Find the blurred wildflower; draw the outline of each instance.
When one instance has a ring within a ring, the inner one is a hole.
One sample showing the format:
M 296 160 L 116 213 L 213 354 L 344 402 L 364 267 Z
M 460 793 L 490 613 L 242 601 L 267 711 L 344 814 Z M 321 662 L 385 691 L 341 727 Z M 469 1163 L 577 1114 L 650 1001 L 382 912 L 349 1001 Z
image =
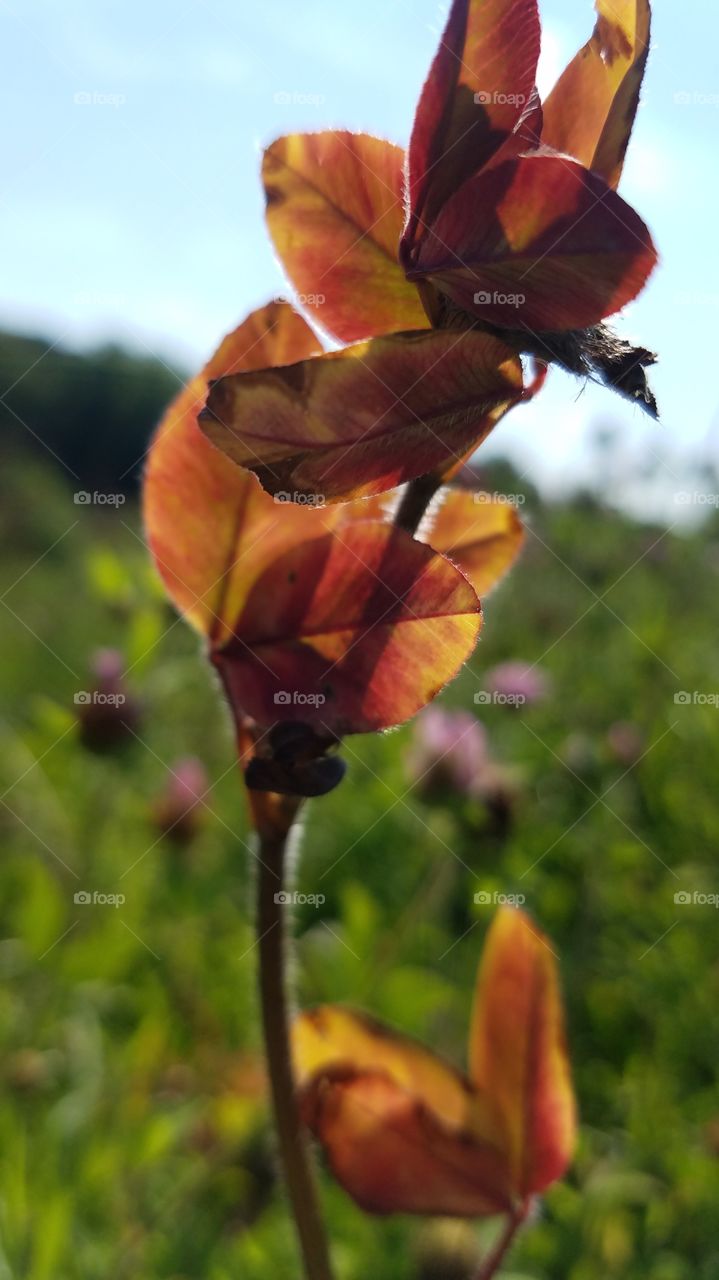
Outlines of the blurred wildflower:
M 524 705 L 530 705 L 546 699 L 550 691 L 550 682 L 546 673 L 535 664 L 530 664 L 517 661 L 509 661 L 498 665 L 489 671 L 484 680 L 489 691 L 517 701 Z
M 200 824 L 203 799 L 209 787 L 209 781 L 204 764 L 199 758 L 191 756 L 180 759 L 170 766 L 169 775 L 165 788 L 153 803 L 153 820 L 160 832 L 179 844 L 187 844 L 192 840 Z
M 636 763 L 643 753 L 645 744 L 644 735 L 637 725 L 630 722 L 619 721 L 611 725 L 607 733 L 607 743 L 612 754 L 621 764 L 630 767 Z
M 415 722 L 412 743 L 407 756 L 408 771 L 420 796 L 428 802 L 439 801 L 454 796 L 480 801 L 490 816 L 492 825 L 499 835 L 505 831 L 509 823 L 517 793 L 517 781 L 513 771 L 498 763 L 492 757 L 485 728 L 470 712 L 447 710 L 435 705 L 428 708 Z
M 109 751 L 132 736 L 140 720 L 138 701 L 128 691 L 124 678 L 125 662 L 122 654 L 116 649 L 105 648 L 95 651 L 90 661 L 91 688 L 77 692 L 74 698 L 82 743 L 89 749 L 98 752 Z
M 408 769 L 420 793 L 428 797 L 448 791 L 465 795 L 475 795 L 479 792 L 482 777 L 491 765 L 487 734 L 480 722 L 469 711 L 453 711 L 432 705 L 419 716 L 414 725 L 413 740 L 407 760 Z

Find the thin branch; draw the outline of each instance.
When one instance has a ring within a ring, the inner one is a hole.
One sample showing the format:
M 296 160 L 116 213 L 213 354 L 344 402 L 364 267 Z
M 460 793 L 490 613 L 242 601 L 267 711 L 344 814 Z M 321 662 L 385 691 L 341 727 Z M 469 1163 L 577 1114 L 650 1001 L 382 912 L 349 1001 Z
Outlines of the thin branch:
M 433 472 L 417 478 L 409 483 L 406 488 L 396 513 L 394 522 L 395 526 L 404 530 L 411 535 L 415 534 L 431 501 L 443 483 L 442 476 Z
M 493 1280 L 506 1257 L 519 1229 L 525 1220 L 528 1212 L 528 1203 L 525 1202 L 509 1215 L 504 1229 L 492 1251 L 483 1262 L 474 1280 Z
M 289 1029 L 289 1002 L 286 980 L 286 944 L 284 917 L 287 913 L 283 901 L 284 866 L 289 832 L 296 809 L 294 805 L 286 830 L 264 830 L 260 836 L 260 863 L 258 886 L 258 934 L 261 1005 L 265 1047 L 277 1131 L 285 1179 L 299 1238 L 307 1280 L 333 1280 L 328 1248 L 306 1136 L 300 1120 L 292 1062 Z

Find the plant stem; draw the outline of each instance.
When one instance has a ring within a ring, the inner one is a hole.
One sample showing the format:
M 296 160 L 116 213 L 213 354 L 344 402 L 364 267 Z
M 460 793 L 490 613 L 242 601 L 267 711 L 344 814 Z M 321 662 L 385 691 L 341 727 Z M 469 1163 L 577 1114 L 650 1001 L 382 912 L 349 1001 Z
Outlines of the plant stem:
M 329 1253 L 307 1141 L 300 1118 L 292 1064 L 289 1025 L 290 1014 L 286 975 L 286 939 L 283 918 L 284 904 L 277 900 L 283 888 L 287 845 L 301 801 L 251 790 L 249 795 L 253 821 L 259 840 L 260 865 L 258 881 L 257 927 L 262 1023 L 275 1122 L 285 1180 L 300 1243 L 306 1280 L 333 1280 Z M 429 474 L 408 484 L 395 519 L 395 525 L 414 535 L 430 502 L 442 483 L 441 475 Z M 242 728 L 238 734 L 240 760 L 251 750 L 249 734 L 246 742 Z
M 396 513 L 394 521 L 395 526 L 404 530 L 411 535 L 415 534 L 431 500 L 443 483 L 441 474 L 432 472 L 411 481 L 406 488 Z
M 474 1280 L 491 1280 L 496 1275 L 510 1248 L 520 1227 L 526 1218 L 528 1210 L 528 1204 L 524 1203 L 510 1214 L 504 1229 L 492 1251 L 483 1262 Z
M 285 933 L 283 920 L 284 904 L 276 899 L 283 889 L 286 848 L 293 812 L 285 830 L 265 830 L 260 833 L 260 858 L 258 901 L 258 936 L 261 1004 L 265 1047 L 275 1119 L 286 1185 L 297 1229 L 307 1280 L 332 1280 L 330 1261 L 308 1146 L 300 1119 L 292 1064 L 289 1030 L 289 1004 L 286 980 Z

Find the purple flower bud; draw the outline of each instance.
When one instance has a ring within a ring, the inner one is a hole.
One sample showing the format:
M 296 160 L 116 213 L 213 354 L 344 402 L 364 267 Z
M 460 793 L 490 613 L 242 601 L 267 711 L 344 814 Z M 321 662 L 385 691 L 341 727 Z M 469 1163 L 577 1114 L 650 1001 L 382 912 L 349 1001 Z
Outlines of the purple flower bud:
M 620 721 L 613 724 L 607 732 L 607 741 L 610 751 L 619 762 L 630 767 L 638 761 L 644 750 L 645 741 L 644 736 L 638 726 L 630 722 L 624 722 Z
M 515 661 L 509 661 L 498 665 L 488 672 L 484 680 L 489 691 L 516 702 L 521 705 L 530 705 L 546 698 L 550 690 L 550 681 L 545 672 L 536 665 Z
M 413 743 L 408 756 L 409 771 L 423 791 L 430 792 L 448 790 L 467 795 L 480 794 L 482 777 L 491 765 L 486 730 L 469 711 L 454 711 L 432 706 L 423 712 L 416 720 Z
M 155 824 L 162 834 L 166 835 L 179 844 L 188 844 L 198 830 L 203 799 L 209 788 L 209 781 L 203 761 L 196 757 L 184 757 L 171 766 L 165 788 L 153 805 L 153 816 Z
M 90 660 L 91 677 L 88 681 L 88 688 L 75 692 L 74 699 L 81 740 L 88 749 L 98 752 L 109 751 L 131 738 L 139 723 L 139 705 L 127 688 L 124 677 L 125 660 L 118 650 L 108 648 L 95 651 Z

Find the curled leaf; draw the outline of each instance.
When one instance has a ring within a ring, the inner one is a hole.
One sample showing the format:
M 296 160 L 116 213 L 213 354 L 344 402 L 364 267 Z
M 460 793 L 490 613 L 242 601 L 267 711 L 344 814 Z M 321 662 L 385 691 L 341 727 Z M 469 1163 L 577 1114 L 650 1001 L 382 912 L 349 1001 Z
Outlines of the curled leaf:
M 402 531 L 374 522 L 361 520 L 293 545 L 291 540 L 253 580 L 233 627 L 233 635 L 213 656 L 233 705 L 240 705 L 259 725 L 298 719 L 337 735 L 383 729 L 412 717 L 454 675 L 473 650 L 481 623 L 479 601 L 467 579 L 448 561 Z
M 337 1006 L 325 1006 L 300 1016 L 294 1027 L 294 1046 L 304 1118 L 324 1147 L 335 1177 L 365 1211 L 376 1213 L 448 1214 L 473 1217 L 500 1212 L 512 1204 L 505 1159 L 497 1144 L 493 1118 L 482 1097 L 450 1065 L 415 1042 L 370 1019 Z
M 519 911 L 502 907 L 490 927 L 479 970 L 470 1040 L 470 1076 L 476 1087 L 492 1098 L 504 1123 L 513 1187 L 522 1197 L 539 1192 L 564 1173 L 571 1157 L 575 1138 L 576 1119 L 556 961 L 547 938 Z
M 409 718 L 451 678 L 473 650 L 482 620 L 478 597 L 460 570 L 431 549 L 377 519 L 379 504 L 367 502 L 324 510 L 271 499 L 247 470 L 239 469 L 205 439 L 196 422 L 209 376 L 248 366 L 254 360 L 271 361 L 313 350 L 317 342 L 305 322 L 283 303 L 257 311 L 226 340 L 201 376 L 182 392 L 166 414 L 150 451 L 144 493 L 144 513 L 151 549 L 171 597 L 208 639 L 212 658 L 221 675 L 239 725 L 248 716 L 260 726 L 295 721 L 329 735 L 383 728 Z M 307 752 L 305 775 L 318 794 L 337 778 L 338 762 Z M 262 784 L 281 783 L 288 762 L 274 755 L 259 758 L 253 770 Z
M 530 105 L 535 106 L 534 84 L 540 44 L 540 27 L 536 0 L 454 0 L 437 52 L 419 100 L 408 155 L 410 211 L 404 245 L 405 255 L 415 240 L 421 240 L 425 230 L 443 204 L 466 179 L 483 167 L 517 126 Z
M 285 494 L 296 501 L 338 501 L 381 492 L 459 459 L 493 424 L 492 413 L 502 411 L 523 397 L 520 359 L 498 340 L 480 332 L 451 333 L 427 331 L 383 337 L 289 367 L 223 378 L 213 384 L 201 424 L 208 437 L 234 461 L 254 471 L 271 494 Z
M 648 55 L 651 19 L 649 0 L 596 0 L 597 20 L 592 36 L 569 64 L 544 104 L 543 142 L 557 150 L 571 155 L 605 179 L 612 188 L 618 184 L 639 101 L 641 86 Z

